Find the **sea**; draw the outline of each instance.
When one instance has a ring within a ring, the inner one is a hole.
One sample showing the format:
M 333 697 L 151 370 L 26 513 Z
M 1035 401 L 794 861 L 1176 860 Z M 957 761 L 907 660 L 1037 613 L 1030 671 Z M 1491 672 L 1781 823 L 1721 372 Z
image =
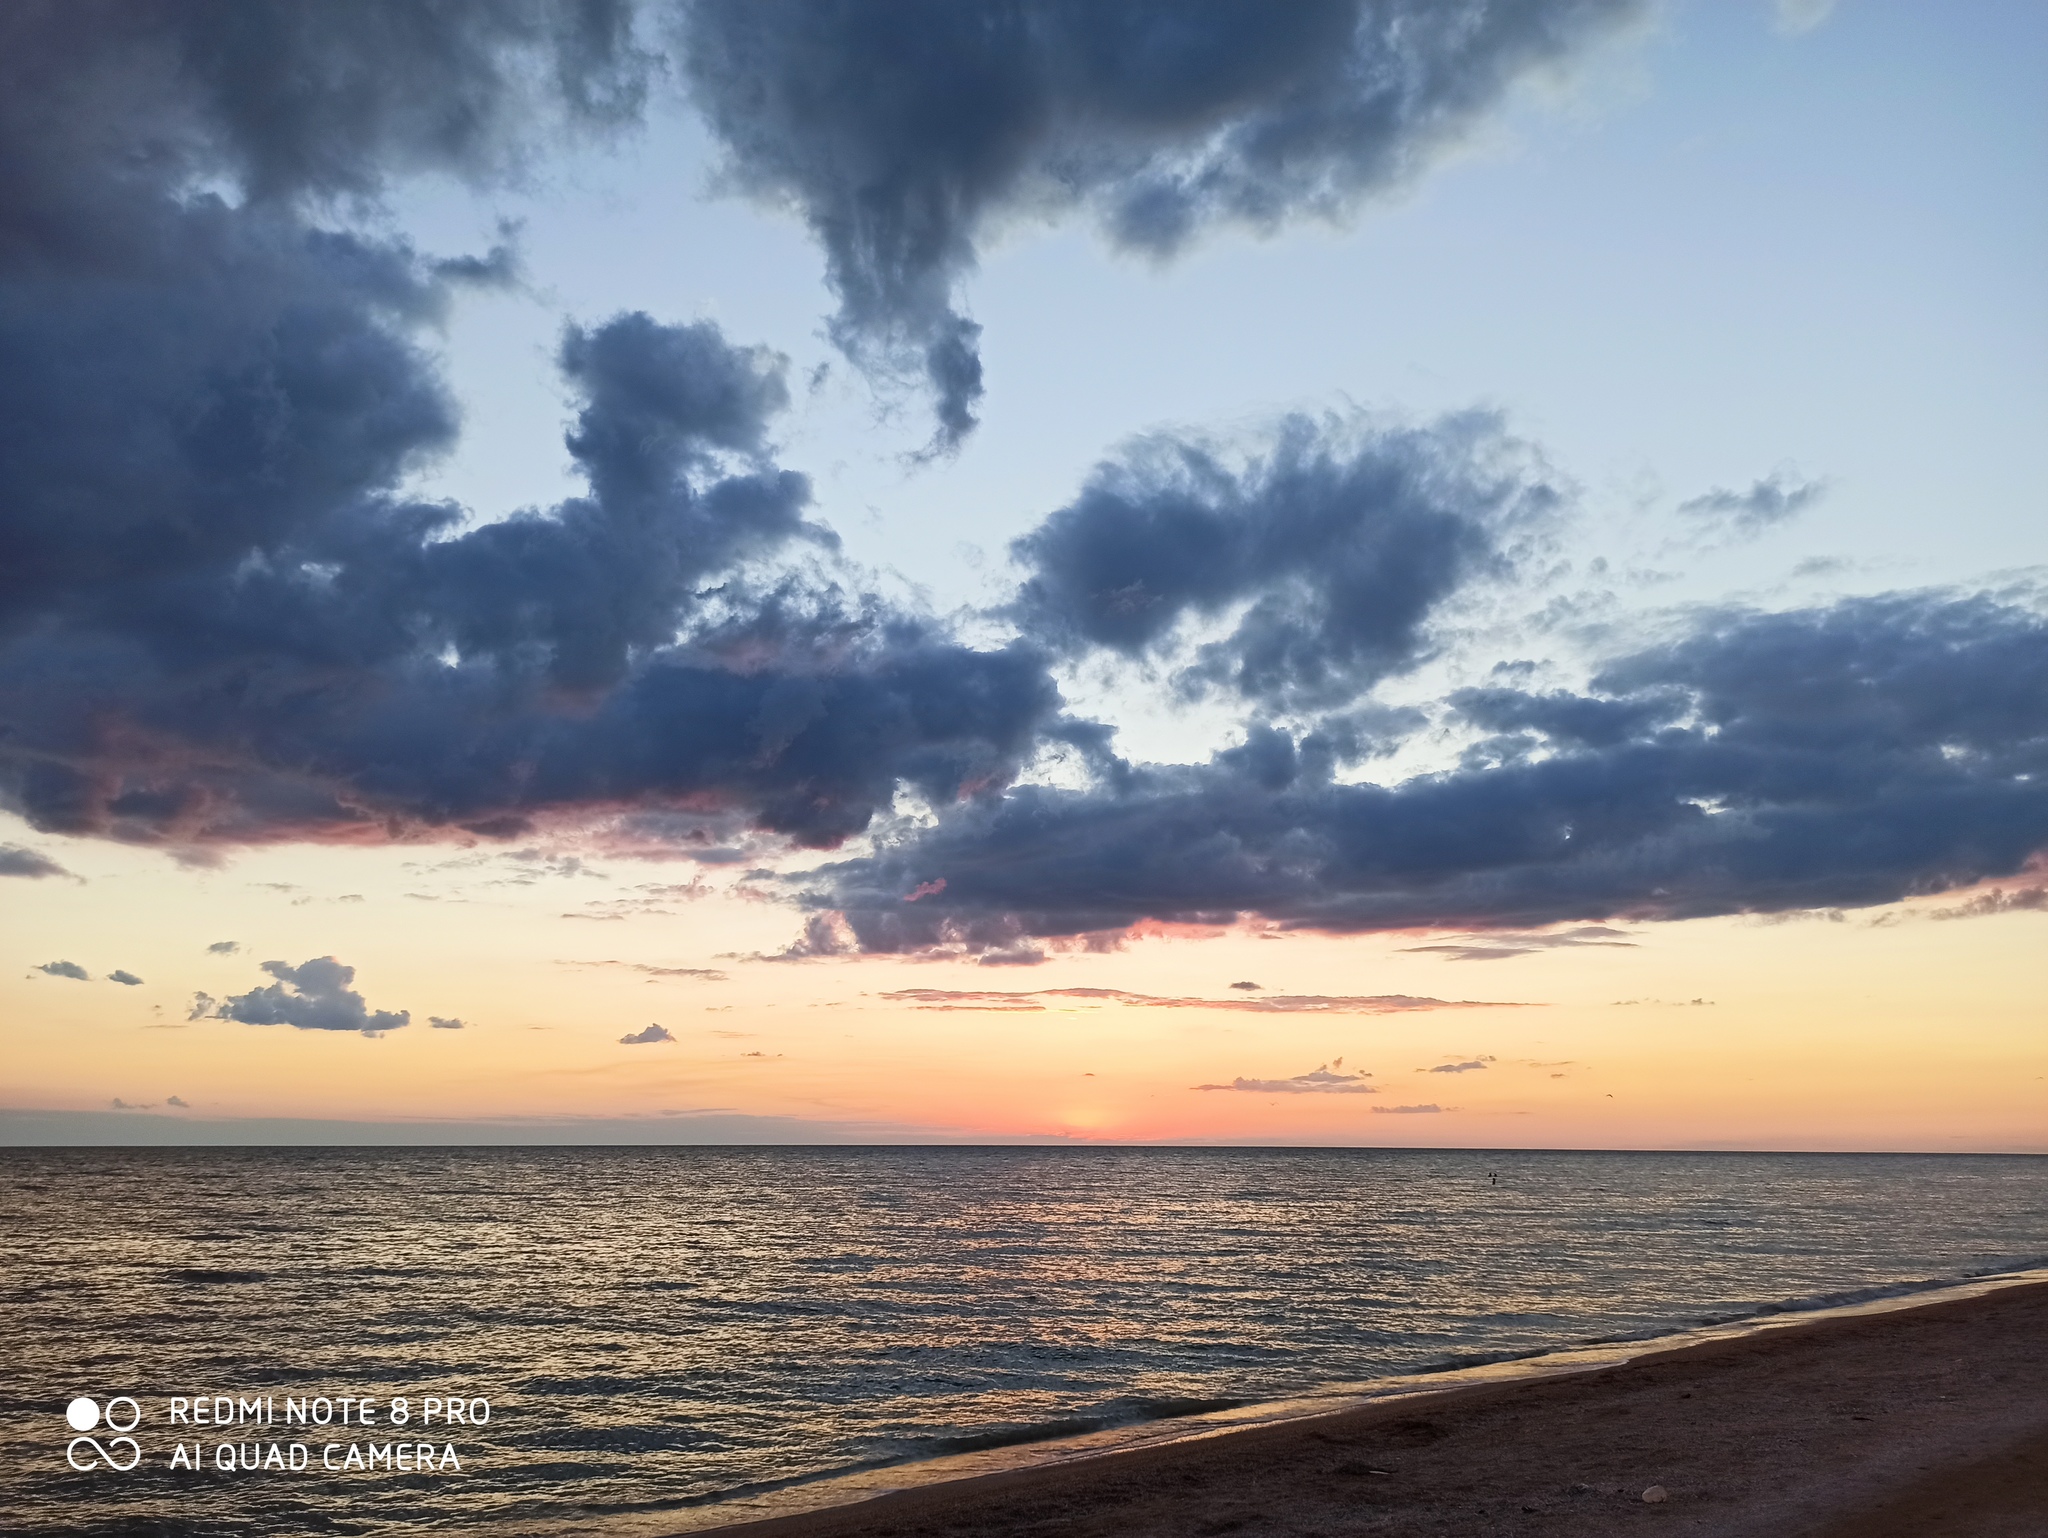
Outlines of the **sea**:
M 1853 1302 L 2048 1264 L 2048 1157 L 1059 1147 L 552 1148 L 0 1150 L 0 1525 L 15 1535 L 607 1534 L 701 1527 L 726 1503 L 977 1448 L 1058 1446 L 1057 1439 L 1392 1378 Z

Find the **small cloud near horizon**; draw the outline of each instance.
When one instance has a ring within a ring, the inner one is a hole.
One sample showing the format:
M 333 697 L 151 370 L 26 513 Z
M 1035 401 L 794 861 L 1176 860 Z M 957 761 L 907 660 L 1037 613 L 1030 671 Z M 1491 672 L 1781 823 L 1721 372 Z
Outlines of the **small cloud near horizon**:
M 143 984 L 143 979 L 123 969 L 118 969 L 108 974 L 109 981 L 126 986 L 139 986 Z
M 1435 943 L 1401 948 L 1408 953 L 1438 953 L 1453 961 L 1481 961 L 1507 959 L 1550 950 L 1586 947 L 1632 948 L 1636 945 L 1629 932 L 1603 925 L 1585 925 L 1562 931 L 1504 931 L 1451 935 Z
M 1289 995 L 1218 999 L 1157 996 L 1107 988 L 1075 987 L 1026 991 L 913 988 L 880 993 L 879 999 L 928 1009 L 1005 1011 L 1045 1009 L 1044 1000 L 1074 1000 L 1143 1008 L 1200 1009 L 1256 1013 L 1315 1013 L 1386 1014 L 1452 1009 L 1541 1007 L 1520 1002 L 1455 1000 L 1405 995 L 1353 996 Z
M 1419 1073 L 1442 1074 L 1458 1074 L 1474 1071 L 1483 1071 L 1496 1059 L 1490 1056 L 1481 1056 L 1473 1059 L 1441 1064 L 1427 1068 L 1414 1070 Z
M 1369 1109 L 1375 1114 L 1440 1114 L 1450 1111 L 1455 1111 L 1455 1107 L 1447 1108 L 1434 1103 L 1389 1106 L 1377 1105 Z
M 90 981 L 90 975 L 79 965 L 67 960 L 58 960 L 37 965 L 36 970 L 50 976 L 80 981 Z
M 466 1022 L 460 1018 L 429 1016 L 428 1021 L 430 1028 L 440 1030 L 460 1030 L 466 1028 Z
M 620 1044 L 633 1045 L 672 1042 L 676 1039 L 665 1027 L 657 1023 L 651 1023 L 644 1030 L 627 1034 L 618 1039 Z
M 230 940 L 211 943 L 206 948 L 208 953 L 214 955 L 233 955 L 239 953 L 241 949 L 239 942 Z
M 195 994 L 192 1019 L 206 1015 L 253 1025 L 286 1025 L 303 1030 L 355 1032 L 370 1038 L 410 1024 L 410 1011 L 370 1010 L 362 994 L 349 986 L 355 979 L 355 969 L 330 956 L 312 958 L 296 967 L 279 960 L 265 961 L 260 968 L 278 981 L 226 999 L 210 1010 L 200 1006 L 214 1004 L 207 994 Z
M 1333 1068 L 1342 1069 L 1341 1057 L 1334 1064 L 1326 1063 L 1315 1070 L 1285 1079 L 1251 1079 L 1240 1077 L 1227 1084 L 1210 1083 L 1193 1086 L 1195 1090 L 1279 1094 L 1376 1094 L 1378 1089 L 1363 1082 L 1371 1074 L 1334 1072 Z

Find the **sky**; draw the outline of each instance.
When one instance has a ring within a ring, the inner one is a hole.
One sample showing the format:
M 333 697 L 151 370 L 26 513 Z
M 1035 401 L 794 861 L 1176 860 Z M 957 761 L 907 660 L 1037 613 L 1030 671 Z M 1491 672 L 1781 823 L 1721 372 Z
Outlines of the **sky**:
M 0 1139 L 16 1143 L 1007 1141 L 2048 1151 L 2048 434 L 2048 12 L 2008 3 L 1303 0 L 1303 4 L 649 3 L 166 7 L 101 0 L 8 13 L 0 133 Z

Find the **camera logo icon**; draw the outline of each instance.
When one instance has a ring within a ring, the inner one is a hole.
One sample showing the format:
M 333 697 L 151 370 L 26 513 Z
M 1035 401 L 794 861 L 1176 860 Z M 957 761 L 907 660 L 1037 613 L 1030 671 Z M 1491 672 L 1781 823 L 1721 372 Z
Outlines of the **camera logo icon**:
M 111 1436 L 104 1445 L 92 1435 L 81 1434 L 72 1438 L 66 1449 L 67 1460 L 73 1468 L 83 1472 L 104 1466 L 114 1471 L 125 1472 L 134 1469 L 141 1460 L 140 1446 L 130 1435 Z M 114 1396 L 103 1407 L 91 1397 L 79 1396 L 68 1404 L 65 1413 L 66 1422 L 74 1432 L 89 1433 L 104 1424 L 107 1430 L 119 1433 L 131 1432 L 140 1422 L 139 1402 L 129 1396 Z

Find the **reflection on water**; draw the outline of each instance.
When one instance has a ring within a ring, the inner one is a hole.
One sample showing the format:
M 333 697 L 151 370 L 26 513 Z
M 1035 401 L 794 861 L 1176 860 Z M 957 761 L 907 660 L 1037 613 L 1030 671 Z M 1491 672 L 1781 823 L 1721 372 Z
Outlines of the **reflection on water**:
M 663 1509 L 878 1460 L 914 1457 L 1584 1340 L 1651 1333 L 1792 1301 L 2034 1263 L 2048 1253 L 2048 1160 L 2030 1158 L 1141 1149 L 692 1149 L 14 1150 L 0 1155 L 0 1283 L 13 1365 L 0 1392 L 1 1495 L 16 1533 L 512 1532 Z M 453 1428 L 462 1474 L 326 1473 L 304 1473 L 171 1472 L 161 1408 L 169 1395 L 487 1396 L 490 1424 Z M 64 1462 L 64 1403 L 79 1393 L 141 1397 L 158 1430 L 135 1474 L 75 1473 Z

